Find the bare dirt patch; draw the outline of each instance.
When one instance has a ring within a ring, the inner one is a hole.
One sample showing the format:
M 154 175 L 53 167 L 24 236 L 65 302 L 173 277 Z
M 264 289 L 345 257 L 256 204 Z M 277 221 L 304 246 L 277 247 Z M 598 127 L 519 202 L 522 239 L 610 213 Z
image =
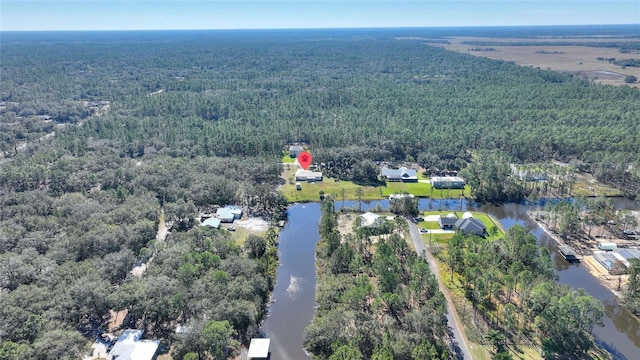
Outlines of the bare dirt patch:
M 537 41 L 547 43 L 569 41 L 565 39 L 540 39 L 498 38 L 463 37 L 448 38 L 450 44 L 438 44 L 430 43 L 426 45 L 443 47 L 449 50 L 500 60 L 511 61 L 519 65 L 563 72 L 586 78 L 598 83 L 613 85 L 626 85 L 634 87 L 640 87 L 640 83 L 628 84 L 624 82 L 625 76 L 630 75 L 640 78 L 640 68 L 634 67 L 625 67 L 602 61 L 597 60 L 597 58 L 640 59 L 640 54 L 622 54 L 617 48 L 596 47 L 572 45 L 517 46 L 509 46 L 495 45 L 479 46 L 462 43 L 466 41 L 477 41 L 502 43 L 525 42 L 529 43 Z M 610 43 L 611 38 L 587 38 L 583 39 L 570 39 L 571 43 L 605 41 Z M 625 41 L 624 39 L 614 39 L 618 42 Z
M 348 234 L 353 233 L 353 225 L 355 221 L 355 218 L 360 215 L 359 214 L 347 213 L 346 214 L 342 214 L 338 216 L 338 230 L 341 235 L 345 235 Z
M 267 231 L 269 227 L 269 223 L 261 218 L 246 218 L 248 219 L 234 221 L 234 226 L 246 229 L 251 232 L 259 233 Z

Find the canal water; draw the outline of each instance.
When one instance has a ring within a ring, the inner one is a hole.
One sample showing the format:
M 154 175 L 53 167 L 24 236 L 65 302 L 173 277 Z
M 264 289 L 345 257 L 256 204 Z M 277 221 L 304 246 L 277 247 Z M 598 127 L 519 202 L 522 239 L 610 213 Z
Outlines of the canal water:
M 295 360 L 310 359 L 302 348 L 302 336 L 304 328 L 310 323 L 315 309 L 315 249 L 319 236 L 317 228 L 320 216 L 320 205 L 315 203 L 293 205 L 288 209 L 289 220 L 280 235 L 279 246 L 280 265 L 278 269 L 277 281 L 273 294 L 274 303 L 270 307 L 269 314 L 262 329 L 271 340 L 272 359 Z M 420 210 L 449 210 L 454 211 L 474 210 L 486 212 L 494 217 L 507 229 L 516 224 L 520 224 L 532 232 L 538 239 L 540 244 L 549 248 L 552 254 L 559 282 L 575 288 L 583 288 L 592 296 L 603 302 L 605 310 L 604 327 L 595 327 L 594 332 L 597 342 L 611 353 L 615 359 L 628 360 L 640 359 L 640 321 L 619 304 L 615 296 L 603 286 L 580 264 L 569 264 L 558 254 L 556 242 L 548 236 L 526 214 L 536 207 L 518 204 L 494 205 L 481 205 L 463 200 L 439 200 L 421 199 L 419 205 Z M 370 202 L 346 201 L 336 201 L 336 207 L 362 208 L 363 211 L 380 207 L 388 209 L 388 199 Z M 618 199 L 615 206 L 620 209 L 640 209 L 640 203 Z
M 319 239 L 318 226 L 321 212 L 319 203 L 291 205 L 288 210 L 288 220 L 284 228 L 279 235 L 279 258 L 280 264 L 278 268 L 275 288 L 272 294 L 272 303 L 269 307 L 268 315 L 261 330 L 271 339 L 271 359 L 286 360 L 294 360 L 311 359 L 302 349 L 304 328 L 309 324 L 313 316 L 315 307 L 315 286 L 316 282 L 315 263 L 315 248 Z

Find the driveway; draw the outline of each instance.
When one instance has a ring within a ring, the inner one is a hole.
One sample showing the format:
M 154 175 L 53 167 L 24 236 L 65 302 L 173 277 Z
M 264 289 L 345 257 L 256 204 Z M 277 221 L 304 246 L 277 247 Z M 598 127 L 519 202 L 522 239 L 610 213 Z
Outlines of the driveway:
M 447 301 L 447 317 L 448 325 L 452 333 L 454 342 L 453 346 L 458 360 L 469 359 L 473 359 L 468 348 L 465 336 L 459 321 L 450 295 L 440 278 L 439 270 L 434 259 L 432 254 L 426 250 L 418 229 L 415 224 L 410 221 L 407 221 L 412 239 L 419 256 L 425 257 L 432 271 L 438 282 L 439 286 Z

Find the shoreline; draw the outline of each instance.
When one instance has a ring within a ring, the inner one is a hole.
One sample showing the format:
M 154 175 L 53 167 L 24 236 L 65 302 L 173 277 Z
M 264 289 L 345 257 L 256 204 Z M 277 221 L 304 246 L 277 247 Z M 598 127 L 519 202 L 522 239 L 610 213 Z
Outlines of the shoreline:
M 622 300 L 623 298 L 622 290 L 618 290 L 618 288 L 624 289 L 624 288 L 628 281 L 628 275 L 612 275 L 590 255 L 583 255 L 583 249 L 579 249 L 580 259 L 579 257 L 580 263 L 589 273 L 592 276 L 603 286 L 608 289 L 611 293 L 615 295 L 618 300 Z M 536 219 L 535 214 L 531 211 L 527 213 L 530 219 L 534 222 L 551 238 L 559 245 L 571 245 L 566 243 L 562 238 L 548 229 L 544 223 Z

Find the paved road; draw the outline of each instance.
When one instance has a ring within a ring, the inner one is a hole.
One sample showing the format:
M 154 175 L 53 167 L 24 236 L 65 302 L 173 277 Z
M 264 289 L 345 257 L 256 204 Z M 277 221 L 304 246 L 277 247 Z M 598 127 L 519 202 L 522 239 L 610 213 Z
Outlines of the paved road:
M 471 354 L 467 346 L 466 339 L 460 330 L 462 327 L 459 322 L 449 293 L 440 279 L 439 270 L 432 255 L 429 251 L 425 251 L 424 245 L 418 229 L 414 223 L 410 221 L 407 221 L 412 239 L 418 254 L 423 256 L 427 259 L 428 263 L 438 282 L 439 286 L 447 301 L 447 317 L 448 325 L 453 335 L 454 347 L 456 351 L 456 357 L 458 360 L 467 359 L 471 360 L 472 358 Z

